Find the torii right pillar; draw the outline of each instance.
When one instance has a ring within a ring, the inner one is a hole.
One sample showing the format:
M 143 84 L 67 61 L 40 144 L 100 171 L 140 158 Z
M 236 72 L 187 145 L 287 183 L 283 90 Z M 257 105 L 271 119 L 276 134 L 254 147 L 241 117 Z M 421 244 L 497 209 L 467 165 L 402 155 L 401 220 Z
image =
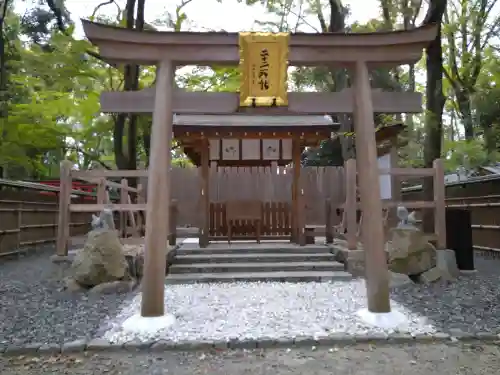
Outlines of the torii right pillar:
M 361 231 L 363 246 L 365 253 L 365 264 L 368 310 L 373 313 L 385 313 L 390 312 L 389 286 L 389 278 L 388 269 L 384 247 L 384 232 L 382 216 L 382 204 L 380 190 L 373 107 L 368 67 L 365 61 L 358 61 L 352 70 L 353 76 L 354 114 L 354 121 L 356 137 L 357 168 L 359 185 L 360 204 L 363 215 L 363 227 Z

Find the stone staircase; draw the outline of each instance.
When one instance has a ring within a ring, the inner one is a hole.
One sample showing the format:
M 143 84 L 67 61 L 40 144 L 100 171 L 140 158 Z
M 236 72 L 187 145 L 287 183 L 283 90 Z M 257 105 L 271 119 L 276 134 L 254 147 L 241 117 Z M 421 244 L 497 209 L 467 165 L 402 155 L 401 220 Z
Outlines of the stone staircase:
M 171 284 L 179 284 L 242 281 L 271 281 L 296 282 L 342 280 L 349 280 L 353 277 L 344 270 L 343 264 L 336 262 L 333 255 L 326 246 L 312 245 L 302 247 L 285 244 L 281 246 L 272 246 L 264 244 L 258 246 L 254 244 L 246 245 L 225 244 L 227 246 L 202 248 L 182 245 L 176 252 L 168 271 L 166 283 Z

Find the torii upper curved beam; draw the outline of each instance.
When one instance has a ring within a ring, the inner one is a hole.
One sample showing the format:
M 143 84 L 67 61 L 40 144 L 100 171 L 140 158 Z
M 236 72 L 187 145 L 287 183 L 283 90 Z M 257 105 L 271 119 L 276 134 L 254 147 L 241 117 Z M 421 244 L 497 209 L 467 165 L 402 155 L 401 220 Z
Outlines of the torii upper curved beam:
M 143 65 L 154 65 L 167 58 L 179 65 L 236 65 L 239 61 L 238 33 L 214 32 L 176 32 L 138 31 L 82 20 L 83 28 L 88 39 L 97 46 L 102 57 L 110 63 L 137 63 Z M 322 65 L 347 67 L 357 61 L 364 61 L 370 65 L 393 66 L 415 63 L 421 58 L 423 49 L 437 36 L 437 25 L 429 24 L 412 30 L 368 33 L 328 33 L 324 34 L 294 33 L 290 36 L 289 64 L 296 66 L 318 66 Z

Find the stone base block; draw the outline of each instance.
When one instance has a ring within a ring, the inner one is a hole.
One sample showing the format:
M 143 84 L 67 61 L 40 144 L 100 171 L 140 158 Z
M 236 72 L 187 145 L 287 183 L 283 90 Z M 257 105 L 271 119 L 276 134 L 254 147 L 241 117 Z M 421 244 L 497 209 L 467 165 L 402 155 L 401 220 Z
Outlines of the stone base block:
M 454 279 L 458 277 L 460 273 L 457 265 L 455 253 L 453 250 L 437 250 L 436 266 L 441 272 L 443 278 L 448 279 Z
M 365 254 L 364 250 L 352 250 L 348 252 L 346 262 L 346 270 L 354 276 L 365 276 Z

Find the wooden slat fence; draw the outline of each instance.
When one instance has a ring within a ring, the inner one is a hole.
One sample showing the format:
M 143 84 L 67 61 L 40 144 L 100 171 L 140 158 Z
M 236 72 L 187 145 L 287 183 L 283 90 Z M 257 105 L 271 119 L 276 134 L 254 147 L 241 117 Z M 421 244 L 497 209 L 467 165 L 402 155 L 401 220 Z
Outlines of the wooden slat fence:
M 473 244 L 476 251 L 483 251 L 500 255 L 500 178 L 494 179 L 488 177 L 483 180 L 477 180 L 471 183 L 467 182 L 450 184 L 445 187 L 446 191 L 446 206 L 470 210 L 471 214 Z M 405 200 L 412 200 L 419 199 L 422 193 L 420 189 L 412 189 L 408 190 L 403 190 L 403 196 Z
M 271 203 L 272 202 L 281 203 L 279 210 L 284 210 L 284 203 L 291 204 L 292 179 L 292 169 L 283 167 L 264 167 L 218 168 L 212 167 L 209 174 L 209 185 L 210 201 L 214 207 L 215 212 L 222 212 L 220 206 L 224 201 L 236 199 L 253 199 Z M 302 167 L 300 186 L 304 193 L 306 224 L 324 225 L 326 220 L 325 215 L 325 203 L 328 198 L 334 208 L 340 207 L 345 200 L 345 192 L 344 171 L 343 167 Z M 172 168 L 171 199 L 177 201 L 177 226 L 197 226 L 200 221 L 201 204 L 200 199 L 201 173 L 200 168 Z M 141 184 L 147 192 L 147 177 L 142 177 Z M 220 216 L 217 220 L 224 221 Z
M 25 248 L 41 244 L 54 242 L 56 238 L 57 230 L 58 207 L 57 196 L 52 196 L 41 194 L 44 190 L 39 188 L 40 191 L 22 191 L 0 190 L 0 256 L 15 254 L 21 251 Z M 75 236 L 79 236 L 87 233 L 90 228 L 91 217 L 91 213 L 72 213 L 70 220 L 70 235 Z M 83 202 L 83 196 L 79 197 L 73 196 L 72 200 L 75 204 Z M 16 182 L 16 188 L 21 188 L 20 182 Z M 53 192 L 54 188 L 49 188 L 47 191 Z

